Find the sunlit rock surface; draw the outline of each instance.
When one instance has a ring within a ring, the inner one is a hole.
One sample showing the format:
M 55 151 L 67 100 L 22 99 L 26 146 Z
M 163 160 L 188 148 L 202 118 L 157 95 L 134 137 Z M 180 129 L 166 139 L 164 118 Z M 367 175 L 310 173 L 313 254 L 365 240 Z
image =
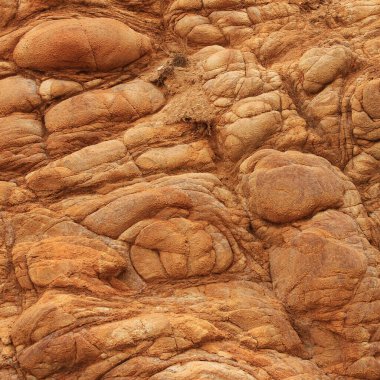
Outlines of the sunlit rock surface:
M 380 380 L 380 1 L 376 0 L 145 0 L 0 0 L 0 380 Z

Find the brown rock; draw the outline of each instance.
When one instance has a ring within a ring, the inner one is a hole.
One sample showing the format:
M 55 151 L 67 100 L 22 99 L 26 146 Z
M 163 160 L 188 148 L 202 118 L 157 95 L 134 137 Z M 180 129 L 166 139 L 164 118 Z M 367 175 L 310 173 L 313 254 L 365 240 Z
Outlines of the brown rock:
M 380 78 L 379 0 L 172 0 L 168 1 L 52 0 L 0 0 L 0 380 L 193 380 L 197 379 L 298 380 L 380 380 Z
M 367 265 L 367 259 L 362 249 L 355 247 L 352 241 L 344 242 L 351 236 L 356 233 L 356 227 L 352 219 L 345 215 L 337 212 L 327 212 L 326 214 L 322 213 L 313 218 L 308 224 L 302 226 L 302 233 L 293 233 L 285 236 L 287 248 L 277 248 L 270 253 L 271 272 L 276 293 L 289 309 L 299 312 L 307 312 L 311 310 L 325 311 L 343 306 L 351 300 L 357 285 L 365 273 Z
M 35 287 L 64 287 L 71 286 L 81 288 L 94 286 L 103 287 L 98 283 L 100 278 L 105 280 L 111 277 L 116 277 L 122 270 L 126 268 L 126 263 L 117 253 L 100 242 L 90 240 L 83 238 L 67 237 L 65 238 L 54 238 L 43 240 L 39 243 L 35 244 L 27 243 L 21 243 L 15 247 L 13 254 L 13 259 L 17 279 L 21 287 L 28 289 Z M 82 253 L 78 259 L 78 253 Z M 82 260 L 85 256 L 86 260 Z
M 136 60 L 151 50 L 149 38 L 134 31 L 122 22 L 106 18 L 80 18 L 48 21 L 37 26 L 23 36 L 14 51 L 13 57 L 17 66 L 39 70 L 51 70 L 74 69 L 93 71 L 105 71 L 124 66 Z
M 133 120 L 158 110 L 164 103 L 164 98 L 160 91 L 152 85 L 141 80 L 136 80 L 128 83 L 119 85 L 108 90 L 97 90 L 84 93 L 65 100 L 48 110 L 45 117 L 46 127 L 50 133 L 70 128 L 76 128 L 105 120 L 116 122 Z
M 0 116 L 5 116 L 14 112 L 30 112 L 40 105 L 41 101 L 35 81 L 19 76 L 13 76 L 0 80 L 0 94 L 2 94 L 0 100 Z
M 57 80 L 53 79 L 49 79 L 42 82 L 39 89 L 39 93 L 44 100 L 50 100 L 58 97 L 65 96 L 70 96 L 82 91 L 83 89 L 81 84 L 74 81 Z
M 0 133 L 2 137 L 0 141 L 0 167 L 1 171 L 0 178 L 6 180 L 13 178 L 26 171 L 44 162 L 46 159 L 45 145 L 43 141 L 43 137 L 44 133 L 42 123 L 32 114 L 13 114 L 11 116 L 0 118 Z
M 139 176 L 140 172 L 136 165 L 131 161 L 125 146 L 120 142 L 116 140 L 110 140 L 91 146 L 84 148 L 65 157 L 55 161 L 36 171 L 29 173 L 26 177 L 27 186 L 38 194 L 52 194 L 64 190 L 73 190 L 73 187 L 79 188 L 96 186 L 111 181 L 116 181 L 128 178 Z
M 249 203 L 252 211 L 264 219 L 276 223 L 286 223 L 307 217 L 318 211 L 341 206 L 344 188 L 342 182 L 328 162 L 315 156 L 289 151 L 285 153 L 267 151 L 263 157 L 262 151 L 248 159 L 242 166 L 244 171 L 249 167 L 254 169 L 252 174 L 245 179 L 244 190 L 249 199 Z
M 326 84 L 330 83 L 339 76 L 348 72 L 352 64 L 352 54 L 349 49 L 343 46 L 324 49 L 312 48 L 302 56 L 299 64 L 300 68 L 303 73 L 303 87 L 306 92 L 313 93 L 320 91 Z

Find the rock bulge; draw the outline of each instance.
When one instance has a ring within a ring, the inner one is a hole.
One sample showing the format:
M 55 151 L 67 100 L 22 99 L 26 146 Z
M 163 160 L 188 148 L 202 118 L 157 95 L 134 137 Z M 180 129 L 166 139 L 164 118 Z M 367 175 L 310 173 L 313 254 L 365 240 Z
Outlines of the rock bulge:
M 208 379 L 241 380 L 380 380 L 380 165 L 380 41 L 378 36 L 380 4 L 377 0 L 350 1 L 288 0 L 182 0 L 158 1 L 74 0 L 60 1 L 0 0 L 0 380 L 189 380 Z
M 85 18 L 48 21 L 33 28 L 22 37 L 15 48 L 12 56 L 19 67 L 44 71 L 49 70 L 77 69 L 87 71 L 105 71 L 124 66 L 138 59 L 151 50 L 151 44 L 148 37 L 136 32 L 120 21 L 106 18 Z
M 262 150 L 243 163 L 243 170 L 249 170 L 253 169 L 253 173 L 246 177 L 244 185 L 246 195 L 250 202 L 250 209 L 260 217 L 271 222 L 278 223 L 292 222 L 310 216 L 316 212 L 341 205 L 344 191 L 343 183 L 329 163 L 318 157 L 293 151 L 283 153 L 267 150 Z

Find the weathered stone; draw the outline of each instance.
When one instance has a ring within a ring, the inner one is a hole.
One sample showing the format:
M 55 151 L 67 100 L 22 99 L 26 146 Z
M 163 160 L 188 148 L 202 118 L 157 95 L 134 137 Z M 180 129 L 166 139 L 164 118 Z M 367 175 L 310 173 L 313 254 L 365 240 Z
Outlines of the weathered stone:
M 120 21 L 106 18 L 80 18 L 76 19 L 69 19 L 48 21 L 37 26 L 23 36 L 14 51 L 13 57 L 18 66 L 40 70 L 52 70 L 73 69 L 93 71 L 105 71 L 124 66 L 136 60 L 151 50 L 149 38 L 136 32 Z
M 0 380 L 13 380 L 196 380 L 380 380 L 380 130 L 379 27 L 380 3 L 376 0 L 170 0 L 122 1 L 100 0 L 0 0 Z

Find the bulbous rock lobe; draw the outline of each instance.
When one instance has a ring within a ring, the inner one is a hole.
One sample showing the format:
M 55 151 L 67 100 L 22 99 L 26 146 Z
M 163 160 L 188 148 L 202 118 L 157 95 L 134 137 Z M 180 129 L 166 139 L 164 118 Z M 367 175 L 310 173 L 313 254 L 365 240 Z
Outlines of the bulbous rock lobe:
M 51 70 L 74 69 L 89 71 L 105 71 L 124 66 L 140 58 L 152 49 L 149 37 L 135 31 L 120 21 L 106 18 L 82 18 L 78 19 L 68 19 L 49 21 L 37 26 L 25 34 L 21 39 L 14 50 L 13 57 L 17 65 L 21 67 L 39 70 Z
M 151 114 L 163 106 L 165 99 L 162 93 L 153 85 L 140 79 L 137 79 L 133 81 L 115 86 L 109 89 L 89 91 L 75 96 L 65 100 L 54 106 L 46 112 L 45 119 L 46 127 L 49 132 L 55 132 L 67 129 L 75 128 L 99 122 L 103 120 L 114 122 L 118 122 L 137 119 L 147 114 Z
M 265 220 L 275 223 L 289 223 L 310 216 L 315 212 L 341 206 L 344 190 L 343 183 L 334 171 L 332 166 L 317 156 L 291 151 L 285 153 L 268 150 L 254 155 L 243 164 L 241 168 L 249 167 L 250 161 L 255 162 L 256 157 L 258 161 L 253 172 L 248 178 L 245 188 L 248 197 L 251 210 Z M 264 157 L 260 158 L 263 153 Z

